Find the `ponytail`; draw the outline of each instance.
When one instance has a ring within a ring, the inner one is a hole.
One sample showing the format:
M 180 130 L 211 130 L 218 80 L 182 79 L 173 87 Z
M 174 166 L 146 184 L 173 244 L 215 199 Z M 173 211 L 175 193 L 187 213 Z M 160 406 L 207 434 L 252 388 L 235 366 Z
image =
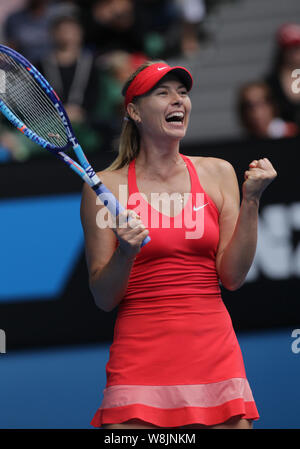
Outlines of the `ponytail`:
M 119 144 L 119 153 L 117 157 L 113 162 L 106 170 L 110 171 L 119 169 L 129 164 L 132 160 L 136 158 L 139 152 L 140 144 L 140 138 L 138 130 L 133 120 L 127 117 L 125 117 L 121 133 Z

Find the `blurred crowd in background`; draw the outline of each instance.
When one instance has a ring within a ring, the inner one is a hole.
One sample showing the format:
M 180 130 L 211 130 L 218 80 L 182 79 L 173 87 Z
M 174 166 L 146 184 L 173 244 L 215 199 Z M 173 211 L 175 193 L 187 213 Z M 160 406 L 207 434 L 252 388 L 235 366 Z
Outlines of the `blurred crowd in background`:
M 238 94 L 238 114 L 242 125 L 247 132 L 249 136 L 261 138 L 276 138 L 293 137 L 299 134 L 300 128 L 300 24 L 284 24 L 278 30 L 276 34 L 276 50 L 272 65 L 269 70 L 264 79 L 257 80 L 242 86 Z
M 201 57 L 201 44 L 211 38 L 205 28 L 205 20 L 222 0 L 28 0 L 11 0 L 0 4 L 0 39 L 2 43 L 18 51 L 33 63 L 49 81 L 63 101 L 77 137 L 87 153 L 104 151 L 110 147 L 119 134 L 124 113 L 121 89 L 128 76 L 145 60 L 166 60 L 176 57 L 186 58 Z M 300 24 L 286 24 L 279 29 L 276 37 L 277 55 L 265 78 L 242 86 L 237 95 L 237 113 L 242 127 L 248 136 L 254 138 L 276 138 L 297 136 L 300 128 L 300 94 L 291 89 L 291 78 L 293 70 L 300 69 Z M 0 117 L 0 162 L 27 160 L 42 152 L 38 147 L 12 128 L 6 120 Z

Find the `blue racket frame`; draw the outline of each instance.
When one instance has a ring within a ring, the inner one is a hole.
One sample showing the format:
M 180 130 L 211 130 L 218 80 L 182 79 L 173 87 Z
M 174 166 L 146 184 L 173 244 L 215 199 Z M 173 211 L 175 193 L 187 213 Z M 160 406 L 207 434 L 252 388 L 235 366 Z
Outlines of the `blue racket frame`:
M 61 148 L 54 145 L 46 141 L 31 130 L 6 106 L 4 102 L 0 99 L 0 110 L 7 119 L 29 139 L 53 153 L 57 157 L 63 161 L 93 189 L 100 200 L 108 209 L 112 215 L 116 217 L 125 210 L 109 189 L 104 185 L 91 166 L 77 140 L 66 112 L 57 94 L 48 82 L 38 70 L 25 58 L 20 54 L 12 49 L 0 44 L 0 52 L 4 53 L 14 59 L 17 63 L 21 64 L 36 81 L 47 95 L 55 107 L 60 116 L 66 130 L 68 141 L 67 145 Z M 79 162 L 78 163 L 66 154 L 64 151 L 72 146 L 73 149 Z M 148 235 L 142 243 L 141 247 L 151 240 Z

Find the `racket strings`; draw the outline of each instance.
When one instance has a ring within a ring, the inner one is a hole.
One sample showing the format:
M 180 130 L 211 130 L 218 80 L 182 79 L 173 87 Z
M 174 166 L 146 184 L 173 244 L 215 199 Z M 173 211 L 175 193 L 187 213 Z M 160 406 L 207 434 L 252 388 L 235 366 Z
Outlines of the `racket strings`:
M 43 134 L 45 132 L 45 128 L 42 121 L 47 120 L 47 115 L 45 115 L 45 110 L 41 107 L 40 103 L 41 99 L 35 99 L 34 104 L 22 97 L 19 97 L 18 100 L 19 101 L 18 108 L 22 115 L 22 121 L 25 123 L 29 123 L 28 127 L 36 132 L 35 133 L 44 138 L 45 138 Z M 52 133 L 46 132 L 47 136 L 48 137 L 44 140 L 48 140 Z M 16 101 L 12 94 L 12 100 Z M 37 98 L 34 96 L 33 94 L 33 98 Z M 61 135 L 57 133 L 59 136 Z M 30 116 L 27 115 L 30 114 Z
M 54 134 L 53 131 L 53 121 L 48 119 L 51 117 L 48 111 L 43 106 L 41 98 L 37 98 L 36 92 L 31 90 L 29 85 L 26 85 L 26 99 L 22 95 L 18 95 L 18 91 L 14 91 L 11 89 L 9 96 L 9 101 L 5 101 L 18 118 L 22 120 L 26 126 L 35 132 L 39 136 L 52 143 L 49 137 Z M 59 136 L 64 134 L 64 129 L 61 128 Z M 59 123 L 59 122 L 55 124 L 55 129 Z M 52 132 L 49 132 L 49 128 Z M 56 140 L 54 143 L 57 144 Z
M 29 92 L 30 90 L 29 86 L 24 86 L 26 87 L 27 95 L 30 93 L 30 101 L 27 97 L 25 100 L 22 95 L 18 95 L 19 92 L 16 89 L 12 90 L 12 81 L 14 77 L 15 79 L 14 86 L 21 80 L 18 80 L 11 72 L 10 76 L 11 78 L 9 86 L 9 94 L 5 98 L 5 102 L 20 120 L 27 124 L 35 123 L 35 131 L 38 130 L 37 134 L 41 134 L 41 128 L 39 125 L 39 118 L 42 118 L 44 112 L 39 103 L 37 102 L 33 105 L 31 104 L 33 97 L 36 101 L 37 98 L 35 92 Z M 34 126 L 30 126 L 31 130 Z M 19 82 L 19 89 L 21 85 Z M 38 100 L 40 101 L 40 97 Z
M 18 66 L 14 60 L 11 61 L 16 70 L 10 72 L 10 77 L 7 88 L 8 87 L 10 108 L 25 124 L 29 128 L 44 139 L 59 146 L 64 146 L 67 141 L 60 145 L 56 138 L 54 143 L 49 137 L 57 134 L 60 138 L 65 135 L 65 131 L 55 108 L 44 92 L 36 83 L 23 67 Z M 55 128 L 54 128 L 52 119 L 53 111 L 56 119 Z M 26 93 L 20 96 L 20 87 Z M 22 71 L 22 77 L 20 77 L 20 68 Z M 59 131 L 57 130 L 57 126 L 59 127 Z M 55 129 L 55 133 L 52 131 Z
M 6 103 L 9 103 L 10 108 L 25 124 L 29 128 L 41 137 L 49 141 L 49 137 L 52 135 L 64 136 L 65 132 L 64 128 L 61 123 L 60 119 L 55 108 L 44 92 L 36 83 L 23 67 L 18 66 L 14 60 L 10 60 L 16 70 L 11 70 L 9 74 L 7 90 L 9 93 L 9 98 L 6 99 Z M 53 133 L 52 124 L 49 120 L 49 111 L 53 113 L 53 109 L 56 116 L 56 130 L 58 124 L 60 132 Z M 51 132 L 45 132 L 45 125 L 48 129 L 50 124 Z M 20 96 L 20 87 L 26 93 Z M 20 77 L 20 68 L 22 71 L 22 77 Z M 55 139 L 55 144 L 58 144 Z M 65 142 L 62 146 L 63 146 L 67 143 Z
M 1 83 L 0 98 L 13 113 L 24 123 L 26 127 L 33 131 L 39 136 L 56 147 L 62 148 L 66 146 L 68 142 L 66 131 L 59 114 L 54 105 L 43 90 L 38 83 L 26 69 L 12 58 L 3 52 L 0 56 L 0 70 L 5 78 Z

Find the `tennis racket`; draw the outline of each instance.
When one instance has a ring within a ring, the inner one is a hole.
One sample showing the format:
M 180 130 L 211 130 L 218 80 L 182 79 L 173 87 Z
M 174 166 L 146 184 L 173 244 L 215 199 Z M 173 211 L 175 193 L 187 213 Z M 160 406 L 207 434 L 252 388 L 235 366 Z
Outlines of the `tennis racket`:
M 74 134 L 70 121 L 58 95 L 39 71 L 27 60 L 17 52 L 0 44 L 0 112 L 19 130 L 27 137 L 42 147 L 48 150 L 63 161 L 93 189 L 95 193 L 113 216 L 117 216 L 125 210 L 109 189 L 106 188 L 91 166 L 86 157 Z M 64 152 L 72 146 L 78 161 L 78 163 Z M 141 247 L 151 240 L 148 235 L 142 242 Z

